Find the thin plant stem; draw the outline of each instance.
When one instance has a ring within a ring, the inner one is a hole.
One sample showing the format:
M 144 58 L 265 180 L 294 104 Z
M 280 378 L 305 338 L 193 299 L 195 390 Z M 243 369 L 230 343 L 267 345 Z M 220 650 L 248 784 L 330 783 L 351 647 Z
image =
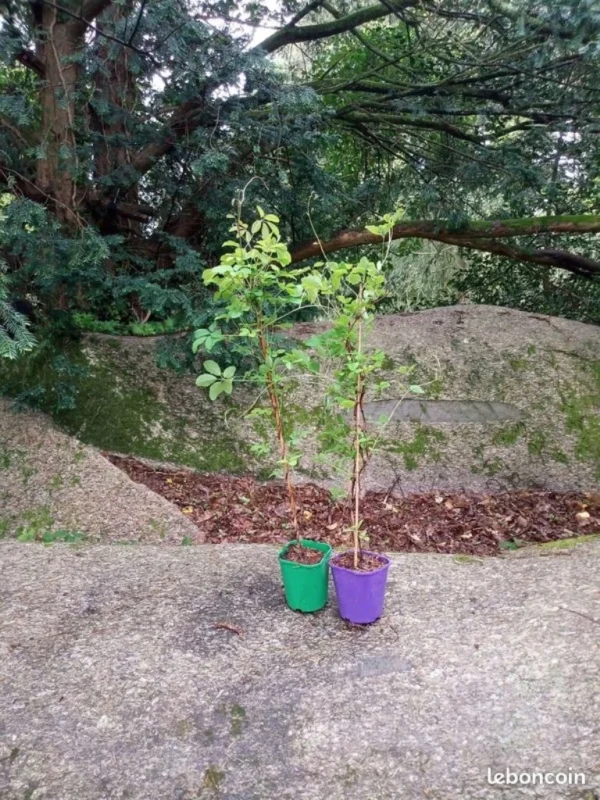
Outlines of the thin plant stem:
M 353 482 L 354 496 L 354 515 L 353 526 L 354 548 L 354 568 L 358 569 L 359 547 L 359 532 L 361 459 L 361 443 L 360 439 L 361 427 L 363 385 L 361 368 L 357 371 L 354 415 L 355 435 L 354 439 L 355 449 L 354 478 Z M 362 299 L 363 287 L 361 283 L 358 294 L 359 306 L 359 314 L 357 328 L 357 344 L 356 351 L 359 356 L 362 352 Z
M 288 459 L 288 451 L 284 433 L 279 399 L 272 376 L 272 371 L 268 371 L 267 376 L 267 389 L 274 417 L 277 437 L 280 449 L 285 482 L 287 490 L 296 538 L 298 529 L 297 510 L 294 485 Z M 259 317 L 258 324 L 258 334 L 259 344 L 263 358 L 266 364 L 268 357 L 268 343 Z

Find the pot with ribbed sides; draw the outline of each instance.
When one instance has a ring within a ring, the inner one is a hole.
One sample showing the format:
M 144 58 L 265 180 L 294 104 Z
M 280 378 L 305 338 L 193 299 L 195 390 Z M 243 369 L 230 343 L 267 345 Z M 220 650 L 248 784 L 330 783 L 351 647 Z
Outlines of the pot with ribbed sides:
M 354 550 L 336 555 L 330 561 L 340 616 L 344 619 L 355 624 L 368 624 L 374 622 L 382 616 L 384 606 L 387 578 L 391 560 L 384 555 L 363 550 L 359 551 L 358 564 L 358 569 L 354 568 L 353 562 Z M 361 559 L 371 562 L 369 570 L 361 568 Z M 373 564 L 374 558 L 381 563 L 379 567 Z
M 312 540 L 303 539 L 289 541 L 279 553 L 279 560 L 286 602 L 291 609 L 306 612 L 314 612 L 320 610 L 326 605 L 328 598 L 328 567 L 332 549 L 329 544 Z M 288 551 L 293 545 L 299 545 L 322 553 L 322 558 L 314 564 L 299 563 L 285 558 Z

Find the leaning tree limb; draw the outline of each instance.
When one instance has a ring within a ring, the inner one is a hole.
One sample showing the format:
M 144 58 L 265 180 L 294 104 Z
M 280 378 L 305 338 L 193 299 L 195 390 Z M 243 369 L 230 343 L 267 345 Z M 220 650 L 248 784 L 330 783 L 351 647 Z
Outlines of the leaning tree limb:
M 590 279 L 600 280 L 600 262 L 572 252 L 549 248 L 519 248 L 500 240 L 540 234 L 562 234 L 579 235 L 600 233 L 600 215 L 591 215 L 568 216 L 570 215 L 487 221 L 474 221 L 457 228 L 446 221 L 403 221 L 394 226 L 390 235 L 393 240 L 405 238 L 421 238 L 503 256 L 518 261 L 563 269 Z M 314 240 L 300 244 L 291 249 L 293 263 L 332 252 L 364 245 L 382 243 L 382 237 L 365 230 L 347 230 L 326 241 Z

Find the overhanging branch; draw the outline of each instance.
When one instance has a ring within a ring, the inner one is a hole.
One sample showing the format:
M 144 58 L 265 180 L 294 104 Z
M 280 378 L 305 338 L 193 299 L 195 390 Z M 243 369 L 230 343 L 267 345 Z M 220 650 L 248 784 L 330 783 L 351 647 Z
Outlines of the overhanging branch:
M 539 234 L 561 234 L 580 235 L 600 233 L 600 215 L 575 216 L 535 217 L 519 219 L 473 222 L 457 230 L 444 221 L 407 221 L 398 223 L 391 231 L 391 239 L 412 238 L 421 238 L 499 255 L 526 263 L 534 263 L 549 267 L 557 267 L 591 279 L 600 280 L 600 262 L 571 252 L 553 249 L 526 249 L 516 247 L 499 240 Z M 327 253 L 363 245 L 382 243 L 382 237 L 365 230 L 361 231 L 344 231 L 329 240 L 320 242 L 316 240 L 304 243 L 291 249 L 293 262 L 298 262 Z
M 416 0 L 390 0 L 389 6 L 379 3 L 318 24 L 298 26 L 294 24 L 287 25 L 277 31 L 262 42 L 254 49 L 272 53 L 288 45 L 298 43 L 316 41 L 350 31 L 365 24 L 390 15 L 396 10 L 400 10 L 415 5 Z

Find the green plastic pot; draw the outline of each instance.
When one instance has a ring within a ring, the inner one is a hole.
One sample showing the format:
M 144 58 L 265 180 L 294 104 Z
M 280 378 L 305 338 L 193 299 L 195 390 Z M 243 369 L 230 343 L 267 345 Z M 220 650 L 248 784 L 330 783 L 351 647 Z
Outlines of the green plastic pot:
M 314 612 L 320 610 L 326 605 L 328 597 L 328 567 L 332 549 L 329 544 L 303 539 L 289 541 L 279 554 L 279 560 L 284 588 L 286 602 L 291 609 L 306 612 Z M 319 550 L 324 554 L 320 562 L 310 565 L 305 565 L 285 560 L 284 556 L 290 546 L 299 543 L 309 548 Z

